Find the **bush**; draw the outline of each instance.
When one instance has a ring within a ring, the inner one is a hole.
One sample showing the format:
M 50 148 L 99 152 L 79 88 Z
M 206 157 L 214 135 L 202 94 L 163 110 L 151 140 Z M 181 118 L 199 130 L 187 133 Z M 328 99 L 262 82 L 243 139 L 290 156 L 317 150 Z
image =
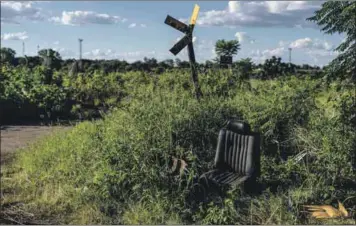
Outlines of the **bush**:
M 185 223 L 214 224 L 311 224 L 319 223 L 301 213 L 301 204 L 333 203 L 337 200 L 344 201 L 347 208 L 355 205 L 352 180 L 356 175 L 352 167 L 353 139 L 351 127 L 344 127 L 349 122 L 341 121 L 342 110 L 333 118 L 326 114 L 324 108 L 319 107 L 316 99 L 323 91 L 319 89 L 318 80 L 292 78 L 269 81 L 252 81 L 253 90 L 227 85 L 230 78 L 223 80 L 219 77 L 200 77 L 205 98 L 198 102 L 193 96 L 189 73 L 174 71 L 156 75 L 134 72 L 119 75 L 110 73 L 102 82 L 98 74 L 93 74 L 92 78 L 102 89 L 124 93 L 125 97 L 101 120 L 80 123 L 74 129 L 45 138 L 18 154 L 11 173 L 8 167 L 1 179 L 5 190 L 13 189 L 16 196 L 5 196 L 4 202 L 20 200 L 26 204 L 20 210 L 34 214 L 41 221 L 52 219 L 52 223 L 109 224 L 181 224 Z M 239 190 L 231 191 L 221 203 L 202 206 L 198 212 L 189 213 L 184 205 L 184 197 L 188 189 L 184 181 L 165 173 L 165 163 L 170 154 L 186 160 L 192 172 L 188 179 L 209 169 L 213 163 L 218 132 L 225 121 L 232 117 L 243 119 L 249 122 L 254 130 L 262 133 L 262 174 L 260 180 L 265 189 L 261 196 L 242 196 Z M 80 96 L 84 101 L 88 97 L 108 98 L 105 93 L 95 89 L 89 78 L 79 77 L 70 80 L 63 79 L 64 87 L 78 87 Z M 125 81 L 105 88 L 105 81 Z M 340 224 L 351 223 L 350 219 L 335 221 Z

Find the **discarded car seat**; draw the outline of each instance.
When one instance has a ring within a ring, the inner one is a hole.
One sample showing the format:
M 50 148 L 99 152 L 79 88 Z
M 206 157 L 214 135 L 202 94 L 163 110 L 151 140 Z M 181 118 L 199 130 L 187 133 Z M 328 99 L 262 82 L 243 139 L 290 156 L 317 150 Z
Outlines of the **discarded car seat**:
M 243 184 L 243 190 L 249 192 L 255 189 L 255 183 L 257 178 L 260 174 L 260 133 L 255 133 L 250 131 L 250 126 L 246 123 L 241 121 L 231 120 L 227 122 L 225 127 L 221 129 L 219 134 L 215 158 L 214 165 L 214 169 L 201 175 L 197 183 L 199 183 L 202 188 L 199 189 L 199 196 L 202 196 L 201 191 L 203 188 L 208 191 L 204 192 L 205 196 L 210 190 L 211 185 L 218 185 L 223 190 L 226 188 L 233 188 Z M 191 197 L 195 195 L 190 194 Z M 195 193 L 193 190 L 190 192 Z M 198 199 L 202 200 L 201 197 Z

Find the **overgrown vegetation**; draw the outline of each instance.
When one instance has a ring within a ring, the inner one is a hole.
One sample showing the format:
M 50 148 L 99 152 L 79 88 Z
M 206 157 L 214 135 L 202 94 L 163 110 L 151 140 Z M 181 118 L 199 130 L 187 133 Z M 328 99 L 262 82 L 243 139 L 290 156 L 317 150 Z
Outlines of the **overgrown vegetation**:
M 88 62 L 82 61 L 84 69 L 80 70 L 80 63 L 74 62 L 71 67 L 67 67 L 71 60 L 62 61 L 58 53 L 52 50 L 48 50 L 49 57 L 53 55 L 53 59 L 39 59 L 37 65 L 31 62 L 32 66 L 11 64 L 14 59 L 10 60 L 4 57 L 14 51 L 10 50 L 5 51 L 3 60 L 8 60 L 1 66 L 0 82 L 0 102 L 2 106 L 2 124 L 11 123 L 20 118 L 24 120 L 36 120 L 43 119 L 49 121 L 75 119 L 88 119 L 97 118 L 108 111 L 128 95 L 128 91 L 123 87 L 126 80 L 122 77 L 139 74 L 143 77 L 151 76 L 169 77 L 171 73 L 180 73 L 187 70 L 184 62 L 175 62 L 178 66 L 174 67 L 173 61 L 166 60 L 159 63 L 154 59 L 146 59 L 142 62 L 136 62 L 129 64 L 120 61 Z M 252 76 L 256 78 L 267 79 L 289 76 L 291 71 L 286 64 L 281 62 L 280 58 L 272 57 L 270 61 L 268 58 L 263 66 L 254 65 L 250 58 L 240 60 L 234 63 L 234 79 L 238 82 L 242 82 L 237 86 L 246 85 L 243 81 Z M 208 63 L 199 65 L 199 71 L 207 77 L 212 76 L 211 70 L 219 73 L 218 64 Z M 185 84 L 188 90 L 191 84 L 188 79 Z M 312 77 L 317 78 L 321 72 L 316 72 Z M 42 50 L 39 52 L 43 55 L 46 51 Z M 219 77 L 223 79 L 228 79 L 224 76 Z M 126 71 L 128 66 L 132 68 Z M 210 90 L 206 93 L 210 95 Z
M 213 72 L 201 76 L 202 91 L 208 94 L 199 103 L 194 99 L 188 73 L 166 73 L 156 76 L 138 73 L 122 74 L 123 83 L 121 89 L 126 91 L 127 95 L 110 114 L 98 121 L 81 123 L 69 132 L 56 134 L 40 141 L 25 150 L 19 152 L 14 164 L 4 169 L 2 177 L 3 206 L 19 202 L 24 204 L 7 207 L 4 216 L 18 221 L 83 224 L 162 224 L 185 223 L 212 224 L 293 224 L 317 223 L 301 213 L 301 204 L 319 203 L 333 203 L 337 200 L 345 201 L 345 205 L 352 213 L 356 203 L 354 186 L 355 164 L 352 158 L 354 137 L 350 123 L 343 120 L 347 111 L 343 101 L 351 93 L 351 89 L 336 91 L 335 85 L 328 88 L 321 85 L 321 80 L 291 77 L 267 82 L 251 80 L 251 89 L 244 86 L 238 88 L 233 75 L 228 71 Z M 171 155 L 186 159 L 193 174 L 200 174 L 212 166 L 218 132 L 224 121 L 233 116 L 242 118 L 263 134 L 261 183 L 265 192 L 259 196 L 243 196 L 237 191 L 233 191 L 218 205 L 207 205 L 194 214 L 186 211 L 183 200 L 188 188 L 176 178 L 171 177 L 166 173 L 162 160 Z M 329 92 L 334 96 L 333 102 L 321 101 Z M 354 224 L 353 219 L 344 219 L 335 223 Z M 10 215 L 14 212 L 27 214 Z
M 344 69 L 337 79 L 328 72 L 326 76 L 294 75 L 292 70 L 275 57 L 258 66 L 264 72 L 255 74 L 256 68 L 248 58 L 236 63 L 238 67 L 233 70 L 217 70 L 207 65 L 198 78 L 204 97 L 198 102 L 193 96 L 189 72 L 181 68 L 173 68 L 173 61 L 165 61 L 166 70 L 158 70 L 159 63 L 153 59 L 145 59 L 145 63 L 126 64 L 118 61 L 109 63 L 101 68 L 96 64 L 74 63 L 72 68 L 61 65 L 62 70 L 55 70 L 47 65 L 50 61 L 44 60 L 44 66 L 36 66 L 16 67 L 12 50 L 2 49 L 2 59 L 8 63 L 2 67 L 0 100 L 4 107 L 12 104 L 28 110 L 33 105 L 47 115 L 71 112 L 89 118 L 96 113 L 87 112 L 94 105 L 94 112 L 106 112 L 100 120 L 79 123 L 71 130 L 47 137 L 18 152 L 12 164 L 1 170 L 1 187 L 2 223 L 89 224 L 350 224 L 356 224 L 356 130 L 355 83 L 351 83 L 354 74 L 353 61 L 347 60 L 352 55 L 350 43 L 355 41 L 353 21 L 347 22 L 343 29 L 338 18 L 348 18 L 355 9 L 355 2 L 326 2 L 313 20 L 327 26 L 323 29 L 332 33 L 336 31 L 347 32 L 346 46 L 338 48 L 346 51 L 339 59 Z M 191 173 L 189 180 L 195 175 L 199 175 L 212 167 L 218 133 L 224 122 L 231 117 L 239 118 L 248 122 L 254 130 L 262 134 L 261 150 L 262 154 L 260 185 L 262 189 L 262 194 L 248 195 L 238 189 L 229 191 L 226 196 L 201 206 L 197 212 L 189 212 L 184 203 L 184 198 L 189 188 L 181 178 L 167 174 L 165 163 L 170 155 L 186 160 Z M 318 221 L 303 212 L 302 204 L 335 204 L 337 200 L 341 201 L 350 213 L 350 218 Z M 329 21 L 323 19 L 330 10 L 334 13 Z M 327 30 L 335 23 L 340 29 Z M 184 67 L 184 62 L 177 62 L 178 67 Z M 56 56 L 54 52 L 49 51 L 49 56 Z

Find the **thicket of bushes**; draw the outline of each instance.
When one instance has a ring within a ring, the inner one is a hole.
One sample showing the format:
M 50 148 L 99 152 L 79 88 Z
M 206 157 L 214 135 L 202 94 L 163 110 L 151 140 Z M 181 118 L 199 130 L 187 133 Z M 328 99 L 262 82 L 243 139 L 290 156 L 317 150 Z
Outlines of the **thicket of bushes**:
M 62 65 L 52 66 L 41 65 L 41 61 L 36 61 L 39 65 L 13 65 L 8 62 L 2 64 L 0 76 L 1 86 L 0 84 L 1 124 L 7 124 L 20 121 L 37 121 L 41 119 L 49 121 L 76 119 L 88 119 L 97 118 L 114 106 L 129 93 L 123 88 L 126 80 L 122 78 L 125 74 L 158 77 L 156 76 L 185 71 L 190 69 L 183 69 L 178 61 L 178 67 L 174 68 L 173 60 L 167 60 L 158 63 L 155 59 L 145 59 L 144 62 L 135 62 L 130 65 L 124 62 L 108 61 L 98 62 L 82 61 L 87 70 L 72 69 L 67 67 L 70 63 L 79 64 L 70 60 Z M 234 63 L 234 81 L 244 81 L 250 77 L 265 79 L 290 76 L 291 71 L 287 64 L 280 62 L 280 58 L 273 57 L 266 60 L 265 64 L 257 66 L 252 63 L 251 59 L 243 59 Z M 209 78 L 220 73 L 219 65 L 211 63 L 197 65 L 199 72 L 207 82 L 216 82 Z M 222 86 L 212 92 L 220 92 L 227 89 L 230 84 L 226 83 L 226 87 Z M 188 80 L 183 84 L 186 89 L 191 88 Z M 125 67 L 132 66 L 132 71 L 127 72 Z M 321 72 L 317 72 L 313 76 L 316 80 Z M 220 76 L 222 80 L 231 79 L 224 76 Z M 239 82 L 238 87 L 247 84 Z M 211 90 L 206 94 L 211 96 Z M 264 69 L 257 71 L 259 67 Z M 175 80 L 170 81 L 173 85 Z
M 4 64 L 1 69 L 1 78 L 0 97 L 2 120 L 3 124 L 21 120 L 37 120 L 41 118 L 49 120 L 64 119 L 88 119 L 100 116 L 101 112 L 105 112 L 118 103 L 123 98 L 125 94 L 122 88 L 123 81 L 120 73 L 110 73 L 104 76 L 98 71 L 84 74 L 80 73 L 74 76 L 70 76 L 66 71 L 57 71 L 40 66 L 32 69 L 24 67 L 14 67 Z
M 194 99 L 189 73 L 183 71 L 153 75 L 138 72 L 121 74 L 119 78 L 125 82 L 112 89 L 126 94 L 102 120 L 81 123 L 71 130 L 53 135 L 18 153 L 13 164 L 5 169 L 1 178 L 4 203 L 9 205 L 18 201 L 24 204 L 6 208 L 6 216 L 24 222 L 35 222 L 83 224 L 229 224 L 355 224 L 355 218 L 322 222 L 313 220 L 302 212 L 301 204 L 333 204 L 340 199 L 353 215 L 356 204 L 355 177 L 355 134 L 352 126 L 350 105 L 344 104 L 351 100 L 353 90 L 344 88 L 339 90 L 334 86 L 327 87 L 319 80 L 290 77 L 267 81 L 240 81 L 227 71 L 209 73 L 199 76 L 204 96 L 200 102 Z M 239 190 L 232 191 L 220 202 L 203 206 L 198 212 L 190 213 L 184 206 L 184 196 L 188 189 L 182 181 L 167 174 L 161 161 L 171 155 L 185 159 L 192 171 L 192 176 L 206 171 L 212 166 L 218 133 L 224 121 L 234 116 L 248 121 L 254 130 L 262 133 L 262 174 L 260 180 L 264 190 L 260 196 L 242 196 Z M 118 79 L 113 74 L 97 80 L 104 92 L 105 81 Z M 79 89 L 86 93 L 94 88 L 88 85 Z

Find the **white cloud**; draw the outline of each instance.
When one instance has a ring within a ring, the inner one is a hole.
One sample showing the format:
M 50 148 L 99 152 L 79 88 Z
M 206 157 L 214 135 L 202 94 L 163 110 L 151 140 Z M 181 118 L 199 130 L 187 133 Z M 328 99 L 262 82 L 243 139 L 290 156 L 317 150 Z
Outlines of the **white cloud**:
M 267 57 L 278 56 L 282 56 L 285 51 L 285 48 L 283 47 L 276 47 L 278 48 L 271 49 L 267 49 L 263 51 L 262 50 L 262 55 Z
M 307 38 L 302 39 L 298 39 L 292 42 L 289 46 L 291 48 L 301 49 L 302 48 L 306 48 L 310 47 L 312 43 L 312 39 L 307 37 Z
M 248 57 L 252 58 L 255 62 L 260 63 L 264 62 L 267 59 L 271 58 L 272 56 L 281 57 L 282 57 L 285 52 L 286 52 L 286 48 L 282 46 L 278 46 L 280 47 L 266 49 L 261 51 L 262 50 L 256 49 L 258 50 L 252 50 L 248 55 Z
M 228 9 L 229 13 L 235 13 L 239 11 L 240 11 L 241 7 L 241 6 L 240 2 L 234 1 L 229 1 L 228 5 Z
M 318 50 L 322 50 L 329 51 L 333 49 L 333 45 L 330 43 L 326 41 L 323 41 L 319 39 L 316 39 L 312 40 L 311 38 L 307 37 L 306 38 L 298 39 L 290 43 L 289 47 L 295 49 L 307 49 L 312 50 L 310 49 Z
M 307 50 L 306 53 L 311 56 L 320 57 L 333 57 L 338 55 L 340 53 L 336 51 L 332 51 L 316 50 Z
M 336 51 L 330 51 L 314 49 L 315 50 L 307 50 L 305 51 L 306 55 L 310 57 L 314 62 L 316 64 L 320 66 L 326 65 L 329 62 L 336 57 L 339 53 Z
M 321 49 L 325 50 L 330 51 L 334 49 L 334 46 L 330 43 L 326 41 L 318 40 L 320 39 L 315 39 L 314 42 L 313 47 L 317 49 Z
M 1 1 L 1 23 L 13 23 L 18 24 L 21 19 L 27 20 L 36 21 L 44 20 L 45 16 L 40 8 L 33 6 L 38 2 L 28 1 Z
M 141 24 L 131 23 L 128 27 L 128 28 L 132 28 L 139 27 L 139 26 L 143 28 L 146 28 L 148 26 L 145 24 Z
M 63 11 L 61 17 L 54 17 L 50 18 L 50 21 L 56 22 L 65 25 L 74 25 L 95 24 L 114 24 L 125 21 L 125 20 L 118 16 L 114 16 L 106 14 L 103 14 L 91 11 L 70 11 L 72 12 Z
M 52 43 L 55 45 L 59 45 L 59 41 L 56 41 Z
M 281 47 L 285 47 L 286 44 L 287 46 L 287 42 L 285 41 L 281 41 L 283 40 L 279 41 L 278 46 Z
M 261 51 L 259 50 L 254 50 L 250 52 L 250 56 L 254 61 L 261 62 L 273 56 L 281 57 L 288 52 L 288 48 L 292 48 L 292 60 L 294 54 L 301 55 L 297 61 L 293 60 L 294 63 L 298 64 L 307 63 L 312 60 L 315 64 L 322 65 L 326 64 L 336 56 L 340 53 L 333 51 L 333 46 L 330 42 L 323 40 L 306 37 L 307 38 L 302 38 L 292 41 L 279 41 L 277 48 L 266 49 Z
M 334 47 L 332 44 L 326 41 L 323 41 L 319 39 L 312 39 L 307 37 L 307 38 L 295 40 L 288 46 L 292 48 L 292 49 L 301 50 L 314 61 L 315 64 L 320 64 L 318 65 L 324 64 L 328 62 L 339 54 L 337 51 L 333 51 Z
M 93 50 L 92 50 L 88 52 L 83 53 L 83 57 L 84 56 L 91 58 L 101 58 L 103 59 L 108 57 L 112 57 L 114 56 L 116 52 L 114 50 L 110 49 L 103 50 L 101 49 L 95 49 Z
M 8 40 L 24 40 L 28 39 L 28 36 L 26 32 L 18 32 L 16 33 L 6 33 L 2 35 L 1 36 L 1 40 L 7 41 Z
M 228 27 L 247 26 L 252 26 L 267 27 L 271 26 L 294 27 L 298 25 L 303 27 L 308 26 L 315 26 L 314 23 L 305 20 L 307 17 L 312 16 L 314 11 L 319 8 L 322 2 L 303 1 L 239 1 L 229 1 L 226 9 L 220 10 L 212 10 L 201 13 L 197 21 L 197 25 L 208 26 L 224 26 Z
M 264 51 L 256 50 L 252 50 L 250 54 L 251 56 L 256 57 L 260 57 L 269 58 L 273 56 L 279 56 L 283 55 L 286 50 L 284 47 L 275 47 L 277 48 L 273 48 L 262 50 Z
M 215 43 L 213 40 L 198 40 L 197 45 L 196 43 L 196 48 L 198 51 L 202 51 L 206 50 L 211 51 L 212 48 L 213 50 Z
M 251 44 L 255 43 L 255 40 L 245 32 L 237 32 L 236 31 L 235 36 L 241 44 L 242 43 L 246 41 L 250 42 Z
M 125 52 L 117 53 L 116 56 L 125 57 L 129 57 L 127 58 L 134 57 L 142 57 L 142 58 L 146 56 L 148 57 L 156 55 L 156 51 L 131 51 L 129 52 Z
M 70 49 L 65 48 L 61 47 L 57 47 L 53 48 L 53 50 L 58 52 L 62 58 L 76 58 L 79 54 L 80 53 L 76 53 Z
M 212 40 L 203 40 L 199 39 L 197 40 L 196 41 L 195 47 L 196 60 L 199 62 L 204 62 L 207 60 L 211 60 L 216 57 L 215 51 L 214 46 L 215 48 L 215 42 Z M 188 56 L 186 58 L 188 61 Z
M 307 1 L 267 1 L 266 4 L 268 11 L 271 13 L 279 14 L 288 12 L 289 11 L 303 11 L 311 9 L 313 10 L 316 8 L 314 4 L 311 4 Z
M 167 58 L 167 54 L 159 53 L 155 51 L 134 51 L 122 52 L 118 52 L 112 49 L 96 49 L 83 53 L 83 57 L 90 59 L 116 59 L 125 60 L 129 62 L 140 60 L 142 61 L 144 57 L 153 57 L 157 59 L 163 59 Z

